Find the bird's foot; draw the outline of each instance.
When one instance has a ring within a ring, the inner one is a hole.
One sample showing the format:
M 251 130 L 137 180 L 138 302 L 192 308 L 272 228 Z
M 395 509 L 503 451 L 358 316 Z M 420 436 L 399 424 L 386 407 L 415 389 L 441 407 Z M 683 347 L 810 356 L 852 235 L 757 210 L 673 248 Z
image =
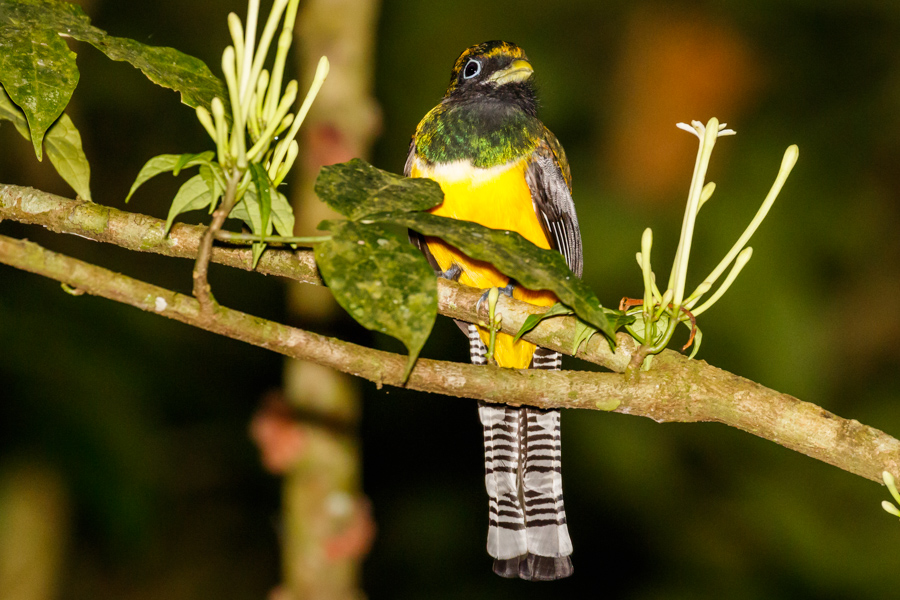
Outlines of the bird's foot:
M 457 282 L 459 278 L 462 273 L 462 269 L 457 263 L 453 263 L 448 269 L 438 274 L 438 278 L 443 278 L 452 281 Z

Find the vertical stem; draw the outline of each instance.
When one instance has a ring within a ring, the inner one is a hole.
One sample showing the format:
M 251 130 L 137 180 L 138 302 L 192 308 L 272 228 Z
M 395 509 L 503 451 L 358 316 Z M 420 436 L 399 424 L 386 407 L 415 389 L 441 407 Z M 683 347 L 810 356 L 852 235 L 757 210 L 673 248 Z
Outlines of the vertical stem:
M 315 420 L 328 419 L 327 424 L 301 423 L 304 434 L 304 448 L 301 459 L 285 473 L 282 495 L 285 528 L 282 536 L 284 598 L 292 600 L 356 600 L 364 597 L 359 587 L 360 564 L 371 542 L 373 527 L 368 503 L 361 491 L 361 473 L 357 427 L 360 409 L 360 390 L 351 377 L 315 364 L 291 360 L 285 365 L 285 396 L 293 406 Z
M 359 444 L 355 428 L 361 405 L 360 389 L 344 374 L 291 359 L 284 364 L 285 398 L 300 414 L 311 416 L 309 444 L 300 463 L 285 474 L 282 511 L 284 518 L 283 559 L 284 595 L 292 600 L 345 600 L 362 598 L 360 571 L 373 527 L 361 486 Z M 367 156 L 378 125 L 378 112 L 372 94 L 373 61 L 379 2 L 375 0 L 306 0 L 298 20 L 297 48 L 305 75 L 300 81 L 308 81 L 322 55 L 327 55 L 332 62 L 331 74 L 298 135 L 302 160 L 297 160 L 294 178 L 291 182 L 298 235 L 310 235 L 321 220 L 334 215 L 313 193 L 313 183 L 321 165 Z M 336 305 L 327 289 L 294 283 L 289 290 L 290 309 L 298 321 L 315 321 L 320 328 L 336 317 Z M 312 423 L 339 423 L 341 428 L 326 428 Z
M 71 505 L 63 475 L 55 468 L 33 459 L 7 457 L 0 464 L 0 554 L 0 600 L 50 600 L 64 596 L 67 567 L 71 563 L 66 560 L 73 522 Z
M 772 186 L 763 203 L 750 223 L 737 241 L 717 266 L 704 281 L 714 283 L 741 251 L 764 219 L 780 192 L 790 173 L 795 165 L 799 155 L 798 145 L 791 145 L 785 151 L 780 169 Z

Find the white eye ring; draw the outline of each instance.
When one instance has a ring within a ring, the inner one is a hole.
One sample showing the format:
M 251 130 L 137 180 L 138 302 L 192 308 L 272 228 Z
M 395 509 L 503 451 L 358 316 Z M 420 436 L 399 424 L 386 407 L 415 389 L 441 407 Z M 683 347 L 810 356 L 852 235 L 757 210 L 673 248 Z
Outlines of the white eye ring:
M 480 61 L 474 59 L 470 59 L 465 66 L 463 70 L 463 79 L 470 79 L 475 77 L 482 71 L 482 66 Z

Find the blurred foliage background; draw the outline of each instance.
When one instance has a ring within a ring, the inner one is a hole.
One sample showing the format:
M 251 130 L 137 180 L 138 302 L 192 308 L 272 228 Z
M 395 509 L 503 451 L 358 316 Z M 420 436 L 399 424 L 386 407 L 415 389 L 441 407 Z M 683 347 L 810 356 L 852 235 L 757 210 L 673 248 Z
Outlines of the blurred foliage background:
M 567 3 L 472 1 L 382 2 L 375 79 L 383 119 L 373 163 L 399 173 L 416 123 L 442 96 L 454 58 L 468 45 L 493 38 L 513 40 L 525 49 L 538 72 L 542 119 L 567 148 L 587 255 L 585 276 L 607 306 L 642 292 L 635 256 L 644 226 L 655 229 L 655 270 L 665 273 L 676 243 L 697 142 L 673 124 L 716 116 L 739 133 L 718 143 L 710 172 L 718 191 L 701 214 L 692 262 L 698 282 L 735 240 L 761 203 L 789 143 L 800 145 L 800 161 L 772 212 L 753 240 L 754 257 L 726 297 L 699 321 L 704 333 L 700 359 L 896 435 L 900 433 L 898 350 L 900 293 L 900 4 L 870 1 L 694 2 L 571 0 Z M 97 298 L 68 296 L 53 282 L 0 266 L 0 565 L 0 599 L 262 598 L 278 581 L 279 481 L 265 472 L 246 430 L 263 396 L 281 384 L 281 357 Z M 365 386 L 362 438 L 364 490 L 371 499 L 379 533 L 364 567 L 363 588 L 371 598 L 488 598 L 504 592 L 523 598 L 581 594 L 643 600 L 685 598 L 887 598 L 898 588 L 900 525 L 879 509 L 885 488 L 746 434 L 716 424 L 662 424 L 623 415 L 568 411 L 563 416 L 564 476 L 576 575 L 547 586 L 494 577 L 484 548 L 487 516 L 480 435 L 474 402 Z M 191 111 L 130 67 L 84 46 L 78 49 L 81 80 L 70 109 L 92 164 L 95 201 L 119 208 L 141 164 L 156 153 L 199 151 L 211 146 Z M 225 15 L 246 10 L 243 0 L 135 3 L 94 0 L 82 2 L 95 24 L 112 34 L 176 48 L 203 59 L 218 74 L 220 50 L 228 43 Z M 145 256 L 4 221 L 0 233 L 22 237 L 158 284 L 190 292 L 190 262 Z M 262 316 L 285 319 L 285 288 L 275 279 L 213 268 L 213 285 L 221 302 Z M 37 163 L 28 143 L 7 124 L 0 125 L 0 181 L 72 195 L 48 164 Z M 466 346 L 453 323 L 441 318 L 423 355 L 465 361 Z M 179 182 L 158 177 L 133 199 L 129 209 L 162 217 Z M 396 350 L 394 343 L 345 322 L 330 325 L 346 339 Z M 39 557 L 24 579 L 17 570 L 30 557 Z

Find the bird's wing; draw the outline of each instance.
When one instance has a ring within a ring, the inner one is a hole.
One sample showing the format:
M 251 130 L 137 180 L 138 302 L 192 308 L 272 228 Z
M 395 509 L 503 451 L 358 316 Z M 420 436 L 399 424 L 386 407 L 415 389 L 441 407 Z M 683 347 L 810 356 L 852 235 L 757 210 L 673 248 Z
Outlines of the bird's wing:
M 571 176 L 567 160 L 561 146 L 553 134 L 545 128 L 543 140 L 530 158 L 526 173 L 526 179 L 531 192 L 535 211 L 538 216 L 545 234 L 552 247 L 563 255 L 570 269 L 580 277 L 583 269 L 583 256 L 581 236 L 574 204 L 571 193 Z
M 424 238 L 425 237 L 409 228 L 408 236 L 411 243 L 419 250 L 423 253 L 437 275 L 441 274 L 441 269 L 433 255 L 428 248 Z M 416 151 L 415 139 L 413 138 L 410 143 L 409 150 L 403 173 L 405 177 L 410 177 L 413 163 L 415 159 Z
M 415 159 L 416 148 L 415 137 L 413 137 L 410 142 L 407 160 L 406 160 L 403 173 L 405 177 L 410 177 L 411 173 L 412 166 Z

